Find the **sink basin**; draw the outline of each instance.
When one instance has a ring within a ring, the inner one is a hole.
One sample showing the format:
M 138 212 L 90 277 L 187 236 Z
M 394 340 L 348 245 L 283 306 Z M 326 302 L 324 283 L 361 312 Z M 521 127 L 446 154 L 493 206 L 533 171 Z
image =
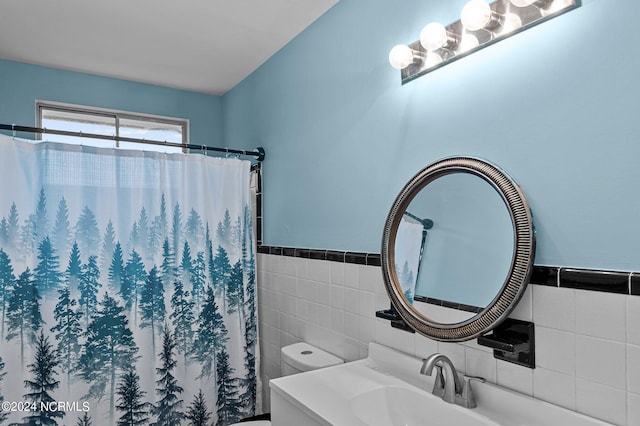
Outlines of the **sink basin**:
M 386 386 L 354 397 L 349 404 L 351 409 L 355 416 L 369 426 L 420 426 L 431 423 L 441 426 L 494 426 L 498 424 L 478 414 L 471 410 L 449 404 L 430 394 L 411 387 L 391 386 Z
M 604 422 L 489 383 L 471 382 L 477 405 L 475 409 L 469 409 L 445 402 L 431 393 L 434 377 L 419 374 L 423 360 L 375 343 L 370 343 L 368 358 L 331 367 L 271 380 L 271 412 L 272 426 L 422 426 L 427 425 L 450 426 L 547 426 L 551 425 L 574 426 L 603 426 L 609 424 Z

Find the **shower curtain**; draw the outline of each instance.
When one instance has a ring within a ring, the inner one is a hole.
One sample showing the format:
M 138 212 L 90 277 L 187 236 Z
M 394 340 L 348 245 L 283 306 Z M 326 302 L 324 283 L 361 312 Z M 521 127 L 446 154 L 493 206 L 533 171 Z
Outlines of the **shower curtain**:
M 0 136 L 0 301 L 2 313 L 0 328 L 0 424 L 85 425 L 225 425 L 255 413 L 258 365 L 255 262 L 249 190 L 250 162 L 193 155 L 117 150 L 44 142 L 38 143 Z

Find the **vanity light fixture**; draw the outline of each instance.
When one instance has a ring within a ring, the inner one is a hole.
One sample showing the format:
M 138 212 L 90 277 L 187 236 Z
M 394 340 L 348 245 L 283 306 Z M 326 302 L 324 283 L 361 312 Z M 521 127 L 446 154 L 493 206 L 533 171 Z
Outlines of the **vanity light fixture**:
M 389 61 L 394 68 L 401 70 L 402 85 L 427 73 L 498 41 L 576 8 L 580 6 L 580 0 L 496 0 L 490 3 L 485 0 L 470 0 L 462 9 L 460 19 L 446 26 L 435 22 L 429 23 L 422 29 L 419 40 L 409 45 L 396 45 L 389 54 Z

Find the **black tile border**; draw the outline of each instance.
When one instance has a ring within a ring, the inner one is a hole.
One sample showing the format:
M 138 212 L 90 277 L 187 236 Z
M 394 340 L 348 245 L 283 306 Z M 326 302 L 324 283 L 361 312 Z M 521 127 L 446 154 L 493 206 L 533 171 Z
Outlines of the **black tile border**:
M 557 287 L 558 285 L 558 274 L 560 268 L 556 267 L 538 266 L 534 266 L 530 280 L 530 284 L 534 284 Z
M 283 247 L 282 250 L 282 255 L 285 256 L 291 257 L 295 257 L 296 253 L 295 252 L 296 249 L 288 247 Z
M 560 287 L 623 294 L 631 294 L 630 287 L 631 277 L 631 273 L 627 272 L 603 271 L 578 269 L 574 268 L 561 268 L 559 274 L 559 283 Z
M 255 195 L 256 223 L 256 241 L 258 253 L 264 253 L 260 251 L 263 241 L 262 239 L 263 231 L 262 227 L 263 223 L 262 203 L 263 199 L 262 186 L 262 165 L 259 161 L 259 163 L 253 164 L 250 169 L 252 173 L 256 173 L 256 191 Z
M 381 255 L 376 253 L 372 253 L 367 255 L 367 265 L 376 266 L 381 266 Z
M 529 283 L 543 286 L 584 290 L 640 296 L 640 272 L 611 271 L 538 265 L 534 265 Z M 352 264 L 374 266 L 381 266 L 380 254 L 373 253 L 313 249 L 269 246 L 260 245 L 257 252 L 263 254 L 277 255 Z
M 306 249 L 295 249 L 295 257 L 306 258 L 310 258 L 310 250 Z
M 633 295 L 640 296 L 640 275 L 636 275 L 639 274 L 635 272 L 631 274 L 630 281 L 630 294 Z
M 257 247 L 257 252 L 261 254 L 267 254 L 318 260 L 373 266 L 381 266 L 380 255 L 376 253 L 354 252 L 300 248 L 269 246 L 261 245 Z
M 326 254 L 326 250 L 318 250 L 312 249 L 310 250 L 309 251 L 309 257 L 310 259 L 321 260 L 327 260 Z
M 345 261 L 346 256 L 346 252 L 334 251 L 327 251 L 326 254 L 326 260 L 331 261 L 344 263 Z
M 355 264 L 366 265 L 367 263 L 367 253 L 346 252 L 345 255 L 345 263 L 351 263 Z

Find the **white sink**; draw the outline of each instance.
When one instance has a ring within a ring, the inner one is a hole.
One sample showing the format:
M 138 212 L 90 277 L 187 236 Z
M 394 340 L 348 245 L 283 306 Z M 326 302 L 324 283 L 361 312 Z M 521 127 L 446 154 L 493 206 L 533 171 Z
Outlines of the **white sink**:
M 471 410 L 449 404 L 431 394 L 414 387 L 387 386 L 364 393 L 353 398 L 349 402 L 350 408 L 357 418 L 370 426 L 387 426 L 391 425 L 414 426 L 422 426 L 431 422 L 440 426 L 495 426 L 499 424 Z
M 412 426 L 416 425 L 461 426 L 547 426 L 552 425 L 575 426 L 602 426 L 608 423 L 487 383 L 471 382 L 478 406 L 471 410 L 447 403 L 431 394 L 434 378 L 419 374 L 422 360 L 375 343 L 370 343 L 368 358 L 315 371 L 280 378 L 270 381 L 272 426 Z

